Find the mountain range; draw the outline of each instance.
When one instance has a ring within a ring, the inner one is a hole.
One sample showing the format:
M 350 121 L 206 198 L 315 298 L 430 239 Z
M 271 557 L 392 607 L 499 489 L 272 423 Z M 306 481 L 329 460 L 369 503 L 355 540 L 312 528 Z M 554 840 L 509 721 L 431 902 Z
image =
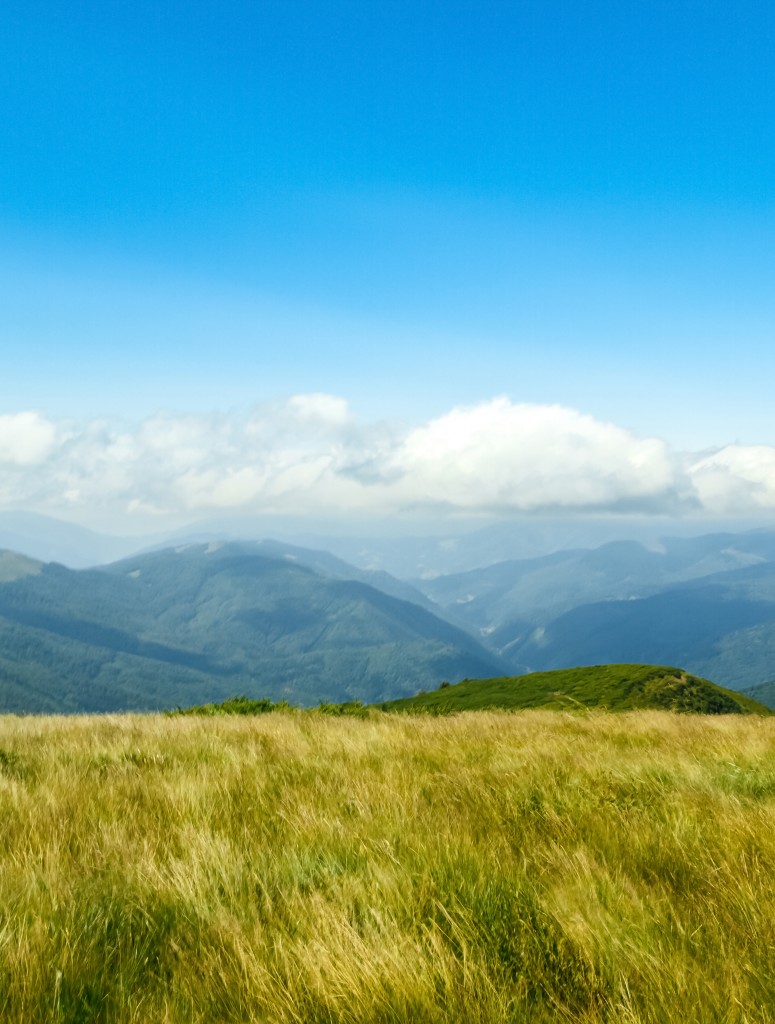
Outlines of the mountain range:
M 775 707 L 775 531 L 755 530 L 647 540 L 618 540 L 595 547 L 569 547 L 528 558 L 496 561 L 465 572 L 389 575 L 362 545 L 359 567 L 328 551 L 280 541 L 204 541 L 163 546 L 91 568 L 78 570 L 10 551 L 0 553 L 0 709 L 65 711 L 161 708 L 222 699 L 236 693 L 307 703 L 348 700 L 383 701 L 437 688 L 441 680 L 483 678 L 613 662 L 675 665 L 732 689 L 744 690 Z M 0 517 L 0 538 L 14 524 L 17 538 L 49 529 L 47 522 L 18 516 L 14 523 Z M 460 546 L 490 544 L 499 532 L 493 528 L 455 537 L 456 557 L 463 561 Z M 392 538 L 397 551 L 403 543 L 408 569 L 421 561 L 423 538 Z M 79 533 L 69 535 L 94 553 L 99 536 Z M 440 538 L 426 538 L 426 556 L 439 552 Z M 106 550 L 133 542 L 113 537 Z
M 479 636 L 485 646 L 509 662 L 513 671 L 525 672 L 612 662 L 674 663 L 725 686 L 744 690 L 775 678 L 775 532 L 755 531 L 740 534 L 714 534 L 691 538 L 667 538 L 650 550 L 634 541 L 609 543 L 593 550 L 560 551 L 537 559 L 503 562 L 465 573 L 413 581 L 453 621 Z
M 360 570 L 346 570 L 339 561 L 322 553 L 247 542 L 189 545 L 133 557 L 98 569 L 76 571 L 57 564 L 45 564 L 8 551 L 0 554 L 0 708 L 13 711 L 95 711 L 162 708 L 222 698 L 238 692 L 306 703 L 353 698 L 379 700 L 437 685 L 441 679 L 502 673 L 505 662 L 483 648 L 475 638 L 425 609 L 422 595 L 415 604 L 397 595 L 411 590 L 407 585 L 378 576 L 383 588 L 377 589 Z

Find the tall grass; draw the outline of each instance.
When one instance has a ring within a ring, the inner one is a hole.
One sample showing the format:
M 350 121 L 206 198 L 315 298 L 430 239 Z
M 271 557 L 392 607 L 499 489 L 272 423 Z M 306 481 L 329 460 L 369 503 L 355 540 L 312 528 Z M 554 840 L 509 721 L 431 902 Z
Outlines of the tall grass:
M 775 720 L 754 717 L 704 718 L 648 712 L 608 715 L 474 713 L 450 718 L 376 716 L 354 719 L 290 712 L 254 718 L 133 717 L 0 719 L 0 1020 L 5 1024 L 48 1022 L 275 1022 L 304 1024 L 394 1022 L 730 1022 L 775 1022 Z

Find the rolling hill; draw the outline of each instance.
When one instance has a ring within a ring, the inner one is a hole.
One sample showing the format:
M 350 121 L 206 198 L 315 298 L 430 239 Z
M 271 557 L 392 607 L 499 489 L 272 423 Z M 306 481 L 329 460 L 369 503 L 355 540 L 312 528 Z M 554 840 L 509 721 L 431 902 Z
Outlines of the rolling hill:
M 709 714 L 771 714 L 770 709 L 750 698 L 673 667 L 635 664 L 611 664 L 536 673 L 520 676 L 479 680 L 467 679 L 458 684 L 380 704 L 383 710 L 443 713 L 499 708 L 515 710 L 535 708 L 570 709 L 598 707 L 613 711 L 656 709 Z

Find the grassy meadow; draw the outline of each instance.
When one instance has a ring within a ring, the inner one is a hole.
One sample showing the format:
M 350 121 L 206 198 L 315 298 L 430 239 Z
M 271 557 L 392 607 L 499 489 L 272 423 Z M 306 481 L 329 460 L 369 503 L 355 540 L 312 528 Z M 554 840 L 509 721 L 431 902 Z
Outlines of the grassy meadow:
M 623 713 L 475 712 L 449 717 L 370 714 L 362 719 L 289 711 L 250 717 L 128 716 L 0 719 L 0 1019 L 3 1023 L 262 1022 L 289 1024 L 593 1022 L 775 1022 L 775 719 L 755 716 L 703 717 L 648 711 Z

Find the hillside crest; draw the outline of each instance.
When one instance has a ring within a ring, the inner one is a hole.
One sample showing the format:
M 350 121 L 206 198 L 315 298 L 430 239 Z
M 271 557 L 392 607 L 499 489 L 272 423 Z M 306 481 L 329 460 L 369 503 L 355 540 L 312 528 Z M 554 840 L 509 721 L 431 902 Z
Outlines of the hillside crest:
M 751 698 L 674 667 L 637 664 L 613 664 L 562 669 L 519 676 L 476 680 L 467 679 L 455 685 L 444 685 L 433 692 L 422 692 L 412 697 L 386 702 L 379 706 L 386 710 L 422 711 L 445 713 L 467 710 L 500 708 L 516 710 L 534 708 L 565 709 L 598 707 L 612 711 L 657 709 L 708 714 L 772 714 L 771 710 Z

